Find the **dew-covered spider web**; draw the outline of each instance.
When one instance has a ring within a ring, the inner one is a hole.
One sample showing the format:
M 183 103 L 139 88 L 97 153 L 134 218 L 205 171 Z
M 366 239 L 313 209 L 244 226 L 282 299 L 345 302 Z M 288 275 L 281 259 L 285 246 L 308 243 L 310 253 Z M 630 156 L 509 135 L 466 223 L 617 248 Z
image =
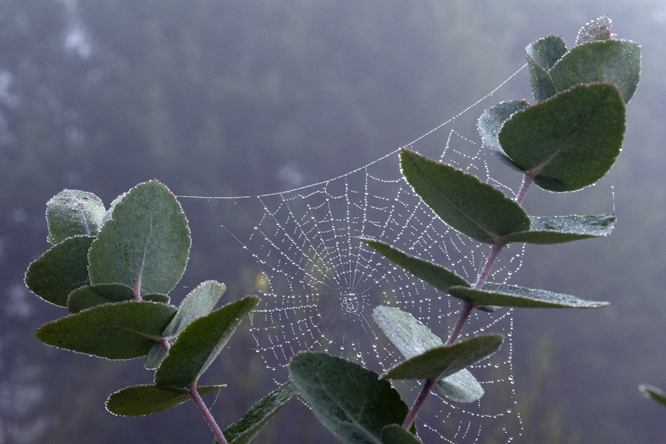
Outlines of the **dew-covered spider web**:
M 262 301 L 251 316 L 251 332 L 267 369 L 277 384 L 288 380 L 288 363 L 295 354 L 302 350 L 322 351 L 351 360 L 379 373 L 404 359 L 387 340 L 372 319 L 372 310 L 379 305 L 397 307 L 412 314 L 445 341 L 457 318 L 462 305 L 458 301 L 415 278 L 360 241 L 360 237 L 381 240 L 411 254 L 445 266 L 473 283 L 491 248 L 457 232 L 444 223 L 420 199 L 401 175 L 398 148 L 373 162 L 332 179 L 291 190 L 250 197 L 198 197 L 208 209 L 217 212 L 221 224 L 220 235 L 240 244 L 257 265 L 256 284 Z M 462 334 L 462 338 L 485 332 L 503 333 L 506 338 L 500 352 L 468 368 L 486 390 L 480 401 L 469 404 L 452 403 L 433 390 L 417 420 L 419 436 L 426 442 L 464 443 L 511 442 L 522 433 L 522 423 L 516 407 L 512 362 L 513 313 L 511 309 L 499 309 L 492 313 L 475 310 Z M 508 176 L 495 172 L 504 169 L 481 144 L 473 123 L 483 110 L 497 102 L 493 94 L 517 73 L 495 90 L 453 118 L 404 146 L 473 174 L 513 198 L 521 178 L 515 172 Z M 522 267 L 523 246 L 514 244 L 503 251 L 489 281 L 505 283 Z M 420 382 L 394 383 L 410 406 L 420 388 Z M 248 232 L 243 235 L 229 226 L 228 219 L 241 213 L 247 215 Z M 513 177 L 511 185 L 497 177 Z M 462 116 L 472 116 L 462 128 Z M 193 196 L 180 196 L 181 201 Z

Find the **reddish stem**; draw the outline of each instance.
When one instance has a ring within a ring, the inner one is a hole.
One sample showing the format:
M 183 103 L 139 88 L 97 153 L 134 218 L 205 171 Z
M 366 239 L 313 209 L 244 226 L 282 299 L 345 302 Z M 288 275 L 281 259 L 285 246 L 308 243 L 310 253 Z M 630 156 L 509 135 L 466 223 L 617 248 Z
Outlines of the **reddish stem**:
M 481 289 L 488 279 L 491 270 L 505 244 L 498 239 L 495 239 L 492 249 L 474 285 L 474 289 Z M 427 379 L 424 385 L 407 416 L 403 424 L 403 428 L 408 429 L 412 424 L 435 382 L 434 380 Z M 475 305 L 473 301 L 463 301 L 463 306 L 458 319 L 445 345 L 449 346 L 453 345 L 459 336 Z M 533 177 L 530 173 L 526 173 L 515 200 L 521 206 L 529 187 L 533 181 Z
M 522 203 L 525 197 L 527 190 L 533 181 L 533 177 L 531 173 L 526 173 L 523 178 L 523 181 L 516 197 L 515 202 L 522 206 Z
M 411 426 L 414 421 L 428 394 L 435 381 L 431 379 L 426 380 L 422 389 L 419 395 L 415 401 L 410 411 L 405 419 L 403 423 L 403 428 L 408 430 Z
M 454 344 L 458 337 L 463 327 L 472 311 L 474 307 L 474 303 L 470 301 L 463 301 L 463 307 L 459 315 L 459 317 L 445 345 L 450 346 Z
M 196 388 L 196 382 L 194 382 L 190 384 L 189 383 L 188 388 L 191 396 L 197 405 L 204 417 L 209 426 L 213 432 L 220 444 L 228 444 L 228 443 L 224 436 L 222 431 L 202 399 L 198 392 Z
M 492 249 L 490 254 L 487 258 L 483 268 L 481 272 L 478 276 L 474 286 L 475 289 L 481 289 L 486 282 L 492 268 L 505 244 L 501 242 L 498 239 L 494 241 Z

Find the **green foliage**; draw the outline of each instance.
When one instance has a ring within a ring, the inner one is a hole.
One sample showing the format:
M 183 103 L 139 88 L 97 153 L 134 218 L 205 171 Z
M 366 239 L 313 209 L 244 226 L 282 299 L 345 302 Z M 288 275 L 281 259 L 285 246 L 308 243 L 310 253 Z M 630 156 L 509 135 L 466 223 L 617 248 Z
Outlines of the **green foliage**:
M 509 242 L 553 244 L 609 235 L 616 221 L 615 215 L 528 216 L 521 203 L 532 182 L 549 191 L 573 191 L 594 184 L 607 173 L 620 153 L 625 130 L 625 105 L 636 91 L 640 70 L 640 46 L 630 41 L 611 39 L 609 18 L 603 17 L 583 27 L 573 49 L 569 51 L 560 37 L 546 37 L 526 47 L 530 79 L 536 105 L 521 100 L 501 103 L 487 110 L 479 119 L 478 127 L 484 146 L 507 165 L 525 175 L 515 200 L 470 174 L 404 149 L 400 152 L 402 175 L 440 219 L 463 235 L 492 246 L 474 284 L 441 266 L 405 253 L 379 240 L 361 239 L 392 262 L 441 291 L 461 301 L 460 317 L 446 342 L 432 333 L 423 323 L 397 308 L 377 307 L 372 314 L 376 324 L 405 359 L 381 375 L 326 353 L 300 352 L 289 362 L 290 381 L 259 401 L 241 419 L 222 432 L 199 395 L 218 391 L 223 385 L 197 387 L 197 383 L 260 299 L 252 295 L 214 309 L 227 288 L 216 281 L 204 281 L 176 307 L 170 304 L 170 293 L 185 273 L 191 242 L 187 220 L 175 196 L 157 180 L 142 183 L 112 201 L 108 212 L 99 198 L 87 192 L 67 190 L 47 202 L 48 240 L 55 245 L 27 268 L 26 285 L 47 302 L 67 308 L 72 314 L 46 324 L 37 331 L 38 339 L 51 346 L 110 359 L 130 359 L 144 356 L 144 367 L 155 370 L 154 385 L 129 386 L 109 396 L 106 409 L 117 415 L 136 416 L 158 413 L 193 399 L 213 431 L 216 443 L 247 443 L 297 392 L 326 427 L 344 443 L 419 444 L 415 434 L 417 414 L 433 387 L 452 402 L 469 403 L 479 400 L 485 393 L 469 367 L 499 350 L 505 337 L 498 334 L 483 334 L 458 342 L 459 335 L 473 309 L 492 310 L 498 307 L 543 308 L 598 308 L 609 303 L 582 300 L 574 296 L 486 281 L 497 256 Z M 387 379 L 422 379 L 426 381 L 411 411 Z M 664 394 L 653 387 L 642 386 L 643 393 L 664 403 Z
M 114 283 L 123 283 L 132 287 L 140 294 L 161 293 L 166 294 L 173 289 L 185 271 L 191 242 L 186 218 L 175 196 L 163 185 L 155 180 L 138 185 L 134 188 L 115 205 L 110 220 L 105 223 L 89 250 L 89 261 L 90 279 L 92 284 Z
M 74 190 L 60 193 L 48 202 L 49 239 L 58 243 L 28 267 L 26 283 L 33 292 L 49 302 L 68 309 L 73 314 L 45 324 L 37 332 L 37 338 L 47 345 L 109 359 L 130 359 L 145 356 L 146 368 L 156 369 L 155 384 L 127 387 L 109 396 L 106 409 L 117 415 L 138 416 L 161 412 L 194 398 L 202 412 L 208 412 L 199 395 L 218 391 L 223 385 L 196 387 L 199 378 L 217 357 L 241 322 L 260 300 L 252 295 L 214 310 L 226 288 L 216 281 L 206 281 L 193 290 L 177 308 L 169 304 L 169 294 L 185 272 L 191 242 L 187 220 L 175 196 L 162 184 L 154 180 L 139 185 L 114 200 L 107 212 L 97 196 Z M 242 423 L 233 428 L 234 442 L 248 442 L 296 392 L 291 385 L 264 398 Z M 211 416 L 204 414 L 213 430 L 219 430 Z M 216 437 L 226 443 L 221 431 Z
M 422 443 L 416 436 L 403 428 L 395 424 L 391 424 L 384 427 L 381 432 L 381 442 L 384 444 L 417 444 Z
M 54 245 L 70 237 L 78 235 L 95 236 L 101 227 L 106 211 L 102 202 L 98 197 L 91 193 L 74 190 L 63 190 L 47 202 L 46 218 L 49 230 L 48 241 Z
M 325 353 L 301 352 L 294 356 L 289 365 L 290 378 L 298 388 L 301 395 L 324 425 L 344 443 L 355 444 L 381 442 L 382 428 L 387 425 L 401 423 L 407 414 L 408 408 L 398 393 L 387 381 L 379 379 L 377 374 L 345 360 Z
M 50 249 L 40 258 L 31 264 L 26 273 L 26 284 L 30 290 L 48 302 L 63 307 L 67 306 L 68 295 L 74 290 L 89 283 L 87 253 L 94 238 L 89 236 L 76 236 L 64 240 Z
M 625 107 L 618 90 L 613 84 L 579 85 L 558 94 L 552 98 L 514 114 L 503 126 L 498 137 L 504 153 L 518 166 L 532 177 L 537 185 L 551 191 L 574 191 L 590 185 L 602 178 L 613 164 L 620 151 L 625 130 Z
M 640 384 L 639 389 L 646 397 L 654 400 L 662 405 L 666 406 L 666 393 L 660 389 L 656 387 L 652 386 L 648 384 Z
M 375 322 L 406 359 L 385 373 L 382 377 L 426 379 L 425 385 L 404 424 L 412 424 L 430 387 L 446 376 L 468 376 L 460 371 L 497 350 L 503 339 L 500 335 L 477 336 L 462 342 L 455 343 L 473 308 L 487 309 L 499 307 L 538 308 L 595 308 L 605 306 L 607 302 L 586 301 L 573 296 L 500 283 L 486 282 L 495 260 L 505 245 L 514 242 L 553 244 L 609 235 L 616 221 L 615 215 L 529 217 L 520 204 L 532 182 L 549 191 L 573 191 L 594 184 L 608 172 L 620 153 L 625 130 L 625 105 L 636 89 L 640 67 L 640 46 L 632 42 L 610 40 L 610 21 L 606 16 L 585 26 L 579 34 L 576 48 L 568 52 L 561 38 L 551 36 L 529 45 L 526 50 L 535 106 L 523 101 L 503 102 L 489 109 L 479 118 L 478 129 L 484 145 L 506 165 L 524 174 L 523 183 L 514 200 L 507 198 L 501 191 L 454 167 L 428 159 L 406 149 L 400 150 L 403 175 L 423 201 L 449 226 L 477 241 L 493 245 L 473 285 L 444 267 L 405 253 L 378 240 L 361 239 L 397 265 L 436 288 L 464 301 L 459 319 L 445 345 L 425 327 L 406 313 L 394 308 L 378 307 L 373 314 Z M 465 393 L 465 383 L 458 381 L 452 385 L 454 392 Z
M 180 333 L 191 323 L 198 318 L 206 315 L 211 312 L 227 288 L 223 285 L 215 281 L 208 281 L 201 284 L 185 297 L 181 303 L 176 314 L 172 320 L 162 333 L 163 337 L 168 338 L 169 342 L 173 343 Z M 147 369 L 156 369 L 162 361 L 167 355 L 167 350 L 160 344 L 155 344 L 144 360 L 144 364 Z
M 140 385 L 136 386 L 127 387 L 110 395 L 106 403 L 106 407 L 109 412 L 116 415 L 127 416 L 143 416 L 161 412 L 177 406 L 191 399 L 190 391 L 173 387 L 163 387 L 152 385 Z M 215 392 L 226 386 L 224 385 L 217 385 L 215 386 L 197 387 L 197 391 L 202 395 Z
M 124 284 L 99 284 L 80 287 L 70 293 L 67 299 L 67 309 L 73 313 L 77 313 L 84 309 L 111 302 L 131 301 L 135 296 L 134 289 Z M 143 295 L 143 300 L 163 303 L 167 305 L 170 301 L 169 295 L 156 294 Z
M 146 355 L 154 343 L 159 340 L 160 334 L 176 313 L 176 308 L 168 305 L 144 301 L 126 301 L 113 304 L 103 304 L 46 324 L 37 330 L 37 338 L 48 345 L 111 359 L 131 359 Z
M 492 244 L 495 240 L 511 233 L 528 230 L 530 226 L 529 218 L 520 205 L 504 196 L 502 192 L 470 175 L 445 164 L 433 161 L 407 150 L 401 150 L 401 165 L 404 176 L 427 205 L 431 207 L 442 220 L 455 229 L 478 241 Z
M 469 340 L 459 342 L 451 346 L 442 346 L 430 349 L 419 355 L 415 356 L 400 363 L 383 373 L 381 377 L 385 379 L 427 379 L 436 381 L 451 375 L 466 368 L 498 351 L 504 339 L 504 335 L 498 334 L 477 335 Z
M 373 309 L 373 319 L 390 341 L 408 361 L 416 357 L 422 356 L 430 350 L 444 348 L 444 344 L 440 338 L 432 333 L 429 328 L 409 314 L 396 308 L 380 306 Z M 441 395 L 455 402 L 468 403 L 476 401 L 482 397 L 484 393 L 482 386 L 466 368 L 450 375 L 436 378 L 435 388 Z
M 486 306 L 486 305 L 522 308 L 597 308 L 609 305 L 609 302 L 586 301 L 570 295 L 556 293 L 544 290 L 532 289 L 512 285 L 492 283 L 485 283 L 482 289 L 462 287 L 452 287 L 450 290 L 451 295 L 467 301 L 473 301 L 475 305 Z
M 249 296 L 241 300 L 231 303 L 192 322 L 183 330 L 175 344 L 171 347 L 167 356 L 155 373 L 155 383 L 159 386 L 184 387 L 197 381 L 201 374 L 206 371 L 212 362 L 219 354 L 244 317 L 252 310 L 259 300 L 259 297 Z
M 224 430 L 224 435 L 230 444 L 244 444 L 249 442 L 273 416 L 293 398 L 299 391 L 291 381 L 289 381 L 278 388 L 252 406 L 241 419 L 234 423 Z M 219 444 L 219 441 L 215 440 L 215 443 Z

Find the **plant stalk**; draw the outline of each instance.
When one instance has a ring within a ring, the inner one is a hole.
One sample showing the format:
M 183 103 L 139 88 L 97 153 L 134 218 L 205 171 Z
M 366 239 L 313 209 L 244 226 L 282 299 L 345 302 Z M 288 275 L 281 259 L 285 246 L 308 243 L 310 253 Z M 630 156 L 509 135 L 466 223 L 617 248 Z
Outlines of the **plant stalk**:
M 404 421 L 402 427 L 408 431 L 412 424 L 414 422 L 418 413 L 430 391 L 435 382 L 435 381 L 431 379 L 427 379 L 424 384 L 420 393 Z
M 475 289 L 481 289 L 486 282 L 492 268 L 505 244 L 499 241 L 500 240 L 495 240 L 490 254 L 486 259 L 486 261 L 482 270 L 478 276 L 474 286 Z
M 450 346 L 454 344 L 458 337 L 463 327 L 472 311 L 474 307 L 474 303 L 470 301 L 464 301 L 463 306 L 458 319 L 445 345 Z
M 228 443 L 224 436 L 222 431 L 196 389 L 196 382 L 194 382 L 190 384 L 189 383 L 188 388 L 191 396 L 197 405 L 209 426 L 213 432 L 220 444 L 228 444 Z
M 488 279 L 491 270 L 505 244 L 498 239 L 494 241 L 493 246 L 489 255 L 486 259 L 485 263 L 474 284 L 474 289 L 481 289 Z M 403 428 L 408 429 L 414 421 L 419 411 L 428 395 L 430 390 L 436 381 L 428 379 L 424 384 L 421 391 L 416 399 L 403 424 Z M 473 301 L 463 301 L 463 306 L 458 319 L 445 345 L 449 346 L 453 345 L 459 336 L 475 305 Z M 516 197 L 515 202 L 522 206 L 526 193 L 533 180 L 533 176 L 527 172 L 524 176 L 523 181 Z
M 531 173 L 526 173 L 523 178 L 523 181 L 516 197 L 515 202 L 522 206 L 522 203 L 525 197 L 527 190 L 533 181 L 533 177 Z

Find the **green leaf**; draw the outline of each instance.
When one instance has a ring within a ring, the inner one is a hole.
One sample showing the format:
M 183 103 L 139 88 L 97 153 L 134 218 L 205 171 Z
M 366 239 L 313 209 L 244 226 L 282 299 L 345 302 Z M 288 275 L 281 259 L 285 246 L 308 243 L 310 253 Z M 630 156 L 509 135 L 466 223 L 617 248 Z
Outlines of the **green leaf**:
M 639 389 L 645 396 L 658 402 L 666 406 L 666 395 L 663 391 L 658 388 L 651 385 L 645 384 L 640 384 Z
M 373 319 L 391 342 L 405 358 L 410 359 L 434 348 L 445 345 L 440 338 L 432 333 L 429 328 L 409 314 L 398 309 L 390 307 L 378 306 L 373 310 Z M 437 381 L 435 387 L 440 394 L 455 402 L 468 403 L 476 401 L 483 396 L 484 390 L 468 370 L 463 370 Z
M 611 21 L 608 16 L 603 16 L 592 21 L 583 26 L 579 32 L 575 44 L 577 46 L 595 41 L 605 41 L 611 39 L 610 25 L 611 27 Z
M 111 359 L 130 359 L 146 355 L 175 313 L 177 308 L 167 305 L 144 301 L 130 301 L 97 306 L 43 325 L 37 332 L 37 338 L 48 345 Z
M 299 391 L 296 387 L 290 380 L 256 403 L 246 412 L 242 418 L 225 429 L 223 433 L 229 444 L 245 444 L 250 442 L 256 435 L 280 409 L 286 405 Z M 219 444 L 216 438 L 213 444 Z
M 204 373 L 226 344 L 243 319 L 254 307 L 259 302 L 259 298 L 255 296 L 248 296 L 243 299 L 236 301 L 193 321 L 180 334 L 177 340 L 170 349 L 168 354 L 155 374 L 155 384 L 161 386 L 184 387 L 198 379 L 200 375 Z
M 526 54 L 531 86 L 533 95 L 536 101 L 540 102 L 549 98 L 557 93 L 557 89 L 548 71 L 562 57 L 568 52 L 565 44 L 561 37 L 553 36 L 549 36 L 529 45 L 526 49 Z
M 97 196 L 91 193 L 75 190 L 64 190 L 49 200 L 46 205 L 46 216 L 49 234 L 46 240 L 55 245 L 70 237 L 81 235 L 88 236 L 94 236 L 98 233 L 103 221 L 105 210 L 103 203 Z
M 391 424 L 382 428 L 381 435 L 381 440 L 382 444 L 423 444 L 415 435 L 396 424 Z
M 407 254 L 385 243 L 376 240 L 360 238 L 362 241 L 373 248 L 394 263 L 407 271 L 416 277 L 426 282 L 436 288 L 447 293 L 450 286 L 471 286 L 467 281 L 453 272 L 433 263 Z
M 552 244 L 568 242 L 582 239 L 605 236 L 611 233 L 617 220 L 615 216 L 607 215 L 591 215 L 587 216 L 572 215 L 568 216 L 530 217 L 531 222 L 531 226 L 529 231 L 513 233 L 502 238 L 502 243 L 521 242 L 539 244 Z
M 139 385 L 125 388 L 110 395 L 106 402 L 106 407 L 109 412 L 116 415 L 125 416 L 144 416 L 164 411 L 177 406 L 191 399 L 189 390 L 170 387 L 158 387 L 154 385 Z M 216 392 L 227 385 L 215 385 L 211 386 L 197 387 L 197 392 L 201 395 Z
M 539 290 L 522 287 L 503 284 L 487 283 L 483 286 L 483 290 L 461 287 L 452 287 L 450 291 L 451 295 L 458 297 L 464 300 L 472 301 L 478 305 L 487 305 L 526 308 L 596 308 L 609 305 L 609 302 L 582 300 L 571 295 L 561 294 L 543 290 Z
M 225 285 L 214 281 L 207 281 L 201 284 L 186 296 L 180 305 L 178 311 L 170 323 L 162 333 L 162 336 L 168 338 L 172 344 L 180 333 L 194 320 L 206 315 L 214 308 L 226 289 Z M 162 344 L 156 343 L 146 357 L 143 365 L 148 369 L 152 369 L 157 368 L 162 361 L 168 355 Z
M 391 424 L 402 424 L 409 410 L 398 394 L 388 381 L 378 379 L 377 373 L 367 370 L 356 364 L 324 353 L 302 352 L 294 356 L 289 365 L 290 378 L 299 389 L 302 397 L 318 418 L 338 439 L 347 444 L 381 443 L 381 431 L 384 426 Z
M 453 374 L 495 353 L 501 346 L 505 336 L 498 334 L 488 334 L 476 336 L 470 339 L 448 346 L 442 346 L 430 349 L 419 355 L 411 358 L 398 364 L 382 374 L 381 379 L 426 379 L 435 381 Z
M 78 288 L 70 293 L 67 302 L 67 307 L 70 312 L 77 313 L 85 309 L 99 305 L 109 303 L 128 301 L 134 299 L 134 290 L 129 286 L 122 284 L 97 284 Z M 143 300 L 168 304 L 170 300 L 169 296 L 160 294 L 152 294 L 143 296 Z
M 89 283 L 87 253 L 94 239 L 90 236 L 76 236 L 67 239 L 48 250 L 37 260 L 30 264 L 25 277 L 25 283 L 30 290 L 43 299 L 55 305 L 63 307 L 67 307 L 67 298 L 70 292 Z
M 617 88 L 607 83 L 577 86 L 554 97 L 515 114 L 504 125 L 499 135 L 500 142 L 505 152 L 515 163 L 534 177 L 534 181 L 538 186 L 551 191 L 573 191 L 595 183 L 610 169 L 621 149 L 625 127 L 625 108 Z M 513 231 L 527 231 L 529 227 Z
M 481 385 L 473 375 L 468 370 L 464 369 L 437 381 L 435 387 L 439 394 L 454 402 L 461 403 L 471 403 L 477 401 L 484 395 L 484 391 Z
M 509 199 L 500 191 L 472 176 L 447 165 L 430 160 L 406 149 L 401 149 L 401 165 L 404 176 L 427 205 L 431 207 L 442 220 L 455 229 L 478 241 L 492 244 L 494 240 L 510 233 L 529 230 L 529 218 L 520 205 Z M 525 112 L 517 113 L 514 117 Z
M 373 319 L 390 341 L 403 356 L 408 359 L 420 355 L 430 349 L 444 345 L 442 341 L 439 337 L 432 333 L 430 329 L 410 314 L 394 307 L 378 306 L 373 311 Z
M 113 283 L 122 283 L 140 289 L 141 294 L 159 293 L 166 294 L 173 289 L 184 273 L 191 243 L 187 220 L 175 196 L 162 184 L 156 181 L 151 181 L 136 186 L 116 204 L 111 219 L 105 223 L 89 252 L 90 276 L 92 284 Z
M 504 123 L 515 113 L 530 106 L 525 100 L 517 100 L 500 103 L 486 110 L 480 117 L 478 121 L 478 129 L 485 147 L 489 148 L 501 161 L 516 170 L 523 172 L 504 152 L 499 142 L 498 135 Z
M 568 53 L 551 69 L 549 73 L 559 91 L 564 91 L 576 85 L 596 82 L 613 83 L 618 88 L 626 104 L 633 96 L 639 83 L 641 66 L 641 53 L 640 45 L 634 42 L 623 40 L 608 40 L 588 43 L 575 47 Z
M 156 293 L 152 293 L 143 296 L 142 299 L 148 301 L 156 302 L 164 304 L 169 304 L 170 302 L 170 298 L 169 296 L 165 294 Z

